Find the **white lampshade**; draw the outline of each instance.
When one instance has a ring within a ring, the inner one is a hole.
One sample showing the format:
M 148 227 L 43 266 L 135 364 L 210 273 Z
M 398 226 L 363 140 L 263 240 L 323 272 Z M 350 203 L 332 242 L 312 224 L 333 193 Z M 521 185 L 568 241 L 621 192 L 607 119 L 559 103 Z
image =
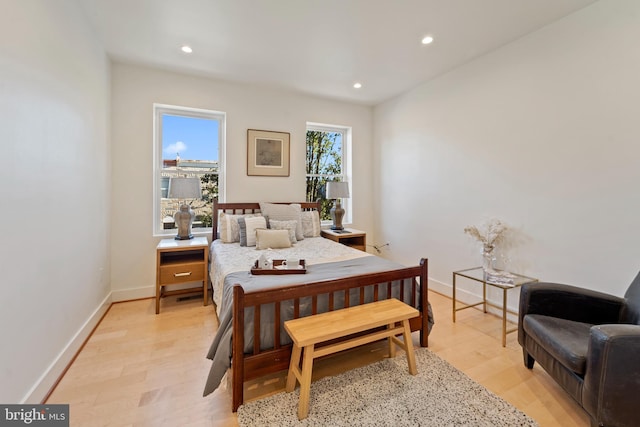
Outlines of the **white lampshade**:
M 201 197 L 201 186 L 200 179 L 196 177 L 193 178 L 183 177 L 170 178 L 168 190 L 168 198 L 183 199 L 196 199 Z
M 346 198 L 350 197 L 349 190 L 348 182 L 328 181 L 326 187 L 326 195 L 327 199 L 335 199 Z

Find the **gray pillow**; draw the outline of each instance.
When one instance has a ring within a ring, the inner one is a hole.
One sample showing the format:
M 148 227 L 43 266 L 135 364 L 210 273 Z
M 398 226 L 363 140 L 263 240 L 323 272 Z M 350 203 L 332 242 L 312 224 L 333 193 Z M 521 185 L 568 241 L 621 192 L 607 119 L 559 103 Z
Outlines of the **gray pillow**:
M 301 204 L 278 204 L 261 202 L 260 205 L 261 214 L 269 217 L 270 220 L 275 220 L 282 221 L 293 220 L 297 221 L 295 236 L 297 241 L 304 240 L 304 235 L 302 227 L 301 214 Z
M 225 243 L 231 243 L 240 241 L 239 230 L 238 217 L 246 218 L 250 217 L 261 216 L 261 214 L 229 214 L 224 212 L 220 212 L 218 228 L 220 236 L 219 238 Z
M 256 229 L 262 228 L 266 230 L 266 222 L 265 218 L 261 216 L 255 217 L 241 217 L 237 219 L 239 227 L 240 242 L 240 246 L 256 246 Z

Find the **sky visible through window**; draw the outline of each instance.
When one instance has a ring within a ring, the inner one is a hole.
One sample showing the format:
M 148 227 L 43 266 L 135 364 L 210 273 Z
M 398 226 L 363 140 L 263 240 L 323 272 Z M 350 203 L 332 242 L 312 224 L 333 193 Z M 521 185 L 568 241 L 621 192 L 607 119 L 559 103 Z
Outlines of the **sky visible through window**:
M 219 121 L 215 120 L 192 117 L 163 114 L 162 119 L 162 158 L 166 160 L 175 160 L 178 153 L 181 160 L 195 160 L 218 161 L 219 127 Z

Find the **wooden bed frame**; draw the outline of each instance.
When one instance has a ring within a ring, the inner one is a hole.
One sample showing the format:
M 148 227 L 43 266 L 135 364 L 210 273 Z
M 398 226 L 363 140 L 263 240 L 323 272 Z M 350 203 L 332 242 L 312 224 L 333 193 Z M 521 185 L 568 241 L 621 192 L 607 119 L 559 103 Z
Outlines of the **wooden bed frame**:
M 387 287 L 386 295 L 391 295 L 392 282 L 404 279 L 411 279 L 411 305 L 419 307 L 420 315 L 410 321 L 412 331 L 420 331 L 420 345 L 426 348 L 428 344 L 428 294 L 427 290 L 428 260 L 423 258 L 417 266 L 393 270 L 288 286 L 245 293 L 241 285 L 235 284 L 233 292 L 232 366 L 233 412 L 243 403 L 244 391 L 244 382 L 256 378 L 272 373 L 288 369 L 292 345 L 280 345 L 281 329 L 281 302 L 294 300 L 294 318 L 300 317 L 300 298 L 312 298 L 312 315 L 317 313 L 318 295 L 328 295 L 329 311 L 334 311 L 334 294 L 344 293 L 344 308 L 354 304 L 349 299 L 350 290 L 358 288 L 360 302 L 364 300 L 365 288 L 372 287 L 374 301 L 379 300 L 379 288 Z M 275 303 L 274 347 L 266 350 L 260 350 L 260 305 Z M 213 209 L 213 228 L 212 241 L 217 238 L 217 228 L 219 212 L 247 214 L 259 211 L 259 203 L 220 203 L 214 200 Z M 254 308 L 254 320 L 253 353 L 244 354 L 244 308 Z M 299 202 L 303 210 L 319 210 L 319 202 Z M 404 281 L 401 285 L 401 294 L 406 293 Z M 418 289 L 420 301 L 416 304 Z

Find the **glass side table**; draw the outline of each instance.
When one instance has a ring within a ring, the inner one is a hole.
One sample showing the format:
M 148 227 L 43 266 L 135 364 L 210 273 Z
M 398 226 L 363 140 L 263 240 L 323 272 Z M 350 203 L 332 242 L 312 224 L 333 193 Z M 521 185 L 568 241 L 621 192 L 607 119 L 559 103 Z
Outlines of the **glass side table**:
M 517 328 L 507 329 L 507 312 L 515 315 L 519 314 L 512 310 L 507 309 L 507 292 L 509 289 L 518 288 L 526 283 L 539 281 L 537 279 L 513 273 L 503 272 L 509 274 L 509 279 L 503 278 L 496 280 L 487 276 L 482 267 L 475 267 L 467 269 L 453 272 L 453 321 L 455 324 L 456 318 L 456 312 L 465 309 L 477 306 L 482 304 L 484 313 L 487 313 L 487 306 L 491 306 L 502 310 L 502 346 L 506 347 L 506 335 L 517 330 Z M 457 276 L 463 277 L 483 284 L 483 294 L 482 301 L 472 304 L 457 307 L 456 294 L 456 280 Z M 503 292 L 502 305 L 495 304 L 487 300 L 487 285 L 501 289 Z

